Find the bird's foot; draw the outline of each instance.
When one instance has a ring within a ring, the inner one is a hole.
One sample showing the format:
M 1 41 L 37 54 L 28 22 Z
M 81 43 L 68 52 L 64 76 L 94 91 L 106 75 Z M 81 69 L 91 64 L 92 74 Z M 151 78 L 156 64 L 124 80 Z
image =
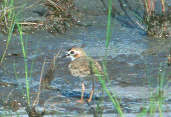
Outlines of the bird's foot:
M 80 99 L 81 100 L 77 100 L 76 102 L 82 104 L 84 104 L 84 100 Z
M 88 99 L 87 101 L 89 104 L 92 100 L 93 99 Z

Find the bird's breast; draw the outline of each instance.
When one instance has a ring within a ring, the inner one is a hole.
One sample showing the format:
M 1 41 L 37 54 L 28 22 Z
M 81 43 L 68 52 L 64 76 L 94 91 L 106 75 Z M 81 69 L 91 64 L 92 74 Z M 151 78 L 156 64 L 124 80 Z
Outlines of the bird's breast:
M 91 59 L 87 58 L 80 58 L 78 59 L 77 59 L 71 62 L 68 66 L 70 72 L 73 76 L 78 77 L 86 77 L 90 75 L 93 75 L 92 64 L 94 64 L 95 68 L 98 68 L 96 69 L 101 71 L 101 67 L 99 63 Z

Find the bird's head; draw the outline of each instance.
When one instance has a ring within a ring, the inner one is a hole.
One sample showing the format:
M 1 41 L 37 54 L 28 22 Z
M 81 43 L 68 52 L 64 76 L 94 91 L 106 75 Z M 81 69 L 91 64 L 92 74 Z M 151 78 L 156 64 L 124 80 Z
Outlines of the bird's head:
M 82 48 L 78 48 L 74 47 L 72 48 L 70 48 L 66 53 L 65 57 L 70 58 L 72 61 L 80 57 L 87 56 L 85 52 Z

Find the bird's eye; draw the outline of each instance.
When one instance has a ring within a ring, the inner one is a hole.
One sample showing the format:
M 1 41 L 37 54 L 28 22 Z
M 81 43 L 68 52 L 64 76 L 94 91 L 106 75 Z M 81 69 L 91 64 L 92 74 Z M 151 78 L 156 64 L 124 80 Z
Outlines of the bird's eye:
M 71 51 L 70 54 L 74 54 L 74 51 Z

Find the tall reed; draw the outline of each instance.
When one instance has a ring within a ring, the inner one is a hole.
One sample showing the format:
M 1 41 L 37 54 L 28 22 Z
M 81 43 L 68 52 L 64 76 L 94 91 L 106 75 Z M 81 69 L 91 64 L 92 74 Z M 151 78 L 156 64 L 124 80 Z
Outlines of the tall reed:
M 111 19 L 112 5 L 112 0 L 108 0 L 108 13 L 107 22 L 107 26 L 106 39 L 105 47 L 108 48 L 111 37 Z
M 113 105 L 116 109 L 120 117 L 124 117 L 122 110 L 120 106 L 120 104 L 115 95 L 112 94 L 109 90 L 106 85 L 106 79 L 108 79 L 106 64 L 105 59 L 104 57 L 103 66 L 104 71 L 104 76 L 100 76 L 99 74 L 98 79 L 99 80 L 101 84 L 103 89 L 107 94 L 109 98 L 113 104 Z M 111 19 L 112 7 L 112 0 L 108 0 L 108 9 L 107 22 L 107 26 L 106 37 L 106 41 L 105 45 L 106 49 L 109 47 L 111 36 L 111 25 L 112 27 L 111 23 Z
M 26 90 L 27 102 L 29 106 L 30 104 L 30 85 L 29 84 L 30 80 L 27 78 L 29 78 L 28 75 L 28 69 L 27 56 L 24 42 L 23 38 L 22 25 L 21 26 L 18 22 L 17 24 L 17 28 L 19 33 L 20 38 L 20 42 L 23 55 L 24 59 L 24 64 L 25 72 L 25 76 Z

